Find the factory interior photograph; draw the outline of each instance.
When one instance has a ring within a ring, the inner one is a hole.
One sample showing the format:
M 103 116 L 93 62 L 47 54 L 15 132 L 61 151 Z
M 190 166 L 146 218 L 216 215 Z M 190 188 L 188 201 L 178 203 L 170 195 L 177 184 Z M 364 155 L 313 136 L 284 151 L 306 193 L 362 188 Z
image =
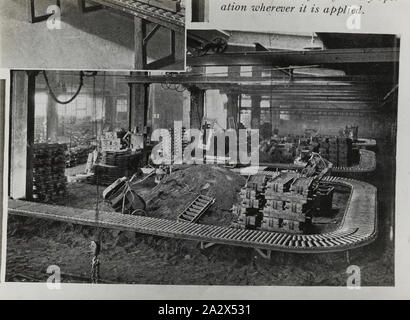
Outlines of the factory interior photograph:
M 5 98 L 6 90 L 6 80 L 0 80 L 0 120 L 1 124 L 0 127 L 4 129 L 5 119 L 5 104 L 6 96 Z M 3 172 L 4 164 L 4 156 L 5 152 L 4 147 L 4 130 L 0 130 L 0 174 L 3 178 L 4 170 Z M 4 249 L 2 243 L 3 237 L 3 230 L 2 226 L 3 218 L 3 206 L 0 212 L 0 250 Z M 0 195 L 1 199 L 4 199 L 3 188 L 3 184 L 0 184 Z M 2 262 L 2 256 L 0 253 L 0 272 L 1 274 Z
M 139 0 L 135 1 L 117 0 L 56 0 L 0 0 L 0 36 L 2 44 L 0 68 L 36 69 L 121 70 L 160 70 L 181 71 L 185 70 L 185 0 Z
M 348 266 L 360 267 L 361 286 L 394 286 L 396 148 L 400 38 L 394 35 L 372 34 L 250 32 L 219 30 L 187 30 L 187 73 L 17 70 L 11 71 L 6 282 L 46 282 L 48 266 L 59 266 L 62 283 L 297 286 L 346 286 Z

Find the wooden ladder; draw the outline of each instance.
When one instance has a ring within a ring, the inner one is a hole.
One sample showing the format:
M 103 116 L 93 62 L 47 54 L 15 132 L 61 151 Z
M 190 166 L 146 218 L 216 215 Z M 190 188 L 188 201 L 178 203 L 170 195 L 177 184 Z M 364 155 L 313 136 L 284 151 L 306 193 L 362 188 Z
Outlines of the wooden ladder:
M 204 195 L 200 195 L 196 197 L 194 201 L 190 203 L 188 207 L 178 216 L 178 221 L 192 222 L 193 223 L 197 222 L 204 213 L 212 206 L 215 201 L 215 198 L 209 197 Z

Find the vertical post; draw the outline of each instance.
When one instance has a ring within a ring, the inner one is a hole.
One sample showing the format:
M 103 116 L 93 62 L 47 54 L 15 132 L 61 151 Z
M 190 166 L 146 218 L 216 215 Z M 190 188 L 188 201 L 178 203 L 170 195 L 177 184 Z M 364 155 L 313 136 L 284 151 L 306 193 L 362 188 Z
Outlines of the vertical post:
M 251 98 L 251 119 L 252 129 L 259 129 L 260 127 L 261 113 L 261 95 L 252 95 Z M 259 77 L 263 74 L 262 73 L 261 67 L 255 66 L 252 69 L 252 77 Z
M 238 124 L 240 120 L 239 117 L 240 109 L 239 100 L 239 94 L 235 93 L 228 93 L 227 96 L 228 100 L 227 101 L 227 123 L 226 128 L 230 128 L 230 119 L 234 119 L 235 130 L 236 129 L 238 128 Z M 240 75 L 240 66 L 229 66 L 228 69 L 228 76 L 232 77 L 236 77 Z
M 192 6 L 192 22 L 209 22 L 208 13 L 209 15 L 209 4 L 208 0 L 192 0 L 191 4 Z
M 35 80 L 37 72 L 33 71 L 28 72 L 20 71 L 13 71 L 11 77 L 11 108 L 10 112 L 11 116 L 10 129 L 10 164 L 9 168 L 10 184 L 10 197 L 16 199 L 20 199 L 24 198 L 28 199 L 32 199 L 33 161 L 34 127 L 34 110 L 35 88 Z
M 105 124 L 109 126 L 109 131 L 113 131 L 116 125 L 115 126 L 116 118 L 116 105 L 115 100 L 111 93 L 109 93 L 105 98 L 104 108 L 104 112 Z
M 190 94 L 190 128 L 197 129 L 201 129 L 201 125 L 202 119 L 204 116 L 204 105 L 205 91 L 200 89 L 194 86 L 189 88 Z
M 11 97 L 10 114 L 11 118 L 10 127 L 10 158 L 9 164 L 10 188 L 9 192 L 11 198 L 18 199 L 26 198 L 26 180 L 27 144 L 27 119 L 28 77 L 26 73 L 22 71 L 13 71 L 11 75 Z
M 148 100 L 149 84 L 130 84 L 130 99 L 129 122 L 129 127 L 130 131 L 135 131 L 135 133 L 144 133 L 144 129 L 147 124 L 148 106 Z
M 46 128 L 47 136 L 46 134 L 47 141 L 56 142 L 57 140 L 58 132 L 58 118 L 57 105 L 56 101 L 52 98 L 50 94 L 48 94 L 47 104 L 46 117 Z M 49 72 L 48 75 L 49 80 L 50 78 L 50 82 L 54 83 L 56 78 L 56 73 L 54 72 Z
M 146 22 L 142 19 L 138 17 L 134 17 L 134 70 L 144 70 L 146 66 L 147 62 L 147 46 L 144 40 L 146 33 Z
M 146 164 L 148 157 L 146 145 L 147 135 L 148 112 L 149 100 L 149 88 L 150 84 L 138 84 L 132 83 L 128 85 L 130 90 L 129 107 L 129 130 L 139 134 L 142 134 L 144 139 L 143 150 L 143 164 Z M 137 73 L 131 73 L 134 74 L 139 74 Z M 147 73 L 142 73 L 145 75 Z
M 230 119 L 234 119 L 234 122 L 235 128 L 233 129 L 237 129 L 239 120 L 238 118 L 239 110 L 239 94 L 236 94 L 230 93 L 228 94 L 227 95 L 227 126 L 225 127 L 229 128 L 230 126 Z
M 35 9 L 34 0 L 26 0 L 26 4 L 27 16 L 30 23 L 34 23 L 35 18 Z
M 34 144 L 35 122 L 35 100 L 36 78 L 38 72 L 34 71 L 28 71 L 28 87 L 27 110 L 27 159 L 26 161 L 27 165 L 26 188 L 26 200 L 32 200 L 33 194 L 33 163 L 34 157 L 33 152 Z

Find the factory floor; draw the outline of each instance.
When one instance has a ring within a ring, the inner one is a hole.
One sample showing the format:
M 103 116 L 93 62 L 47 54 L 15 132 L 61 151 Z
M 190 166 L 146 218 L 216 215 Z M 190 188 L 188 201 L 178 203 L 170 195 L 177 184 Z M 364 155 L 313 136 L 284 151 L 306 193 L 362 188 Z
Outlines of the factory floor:
M 70 69 L 93 70 L 97 69 L 128 70 L 134 68 L 134 26 L 132 18 L 104 9 L 82 15 L 79 11 L 76 0 L 61 1 L 62 8 L 61 29 L 57 30 L 48 30 L 46 21 L 33 24 L 28 23 L 25 0 L 0 0 L 0 47 L 2 48 L 0 58 L 0 67 L 26 69 Z M 149 61 L 160 58 L 169 54 L 168 41 L 169 31 L 162 28 L 150 41 L 148 56 Z M 168 70 L 180 70 L 184 69 L 185 43 L 184 35 L 177 35 L 176 63 L 163 69 Z M 38 15 L 46 13 L 47 7 L 56 2 L 47 0 L 36 0 L 35 4 L 38 9 Z
M 263 259 L 252 249 L 224 246 L 217 246 L 204 250 L 200 250 L 198 243 L 118 231 L 106 230 L 102 231 L 103 250 L 101 256 L 101 279 L 107 283 L 197 285 L 250 285 L 327 286 L 345 286 L 347 279 L 346 269 L 352 264 L 361 267 L 361 286 L 394 286 L 394 243 L 390 238 L 390 227 L 392 223 L 394 208 L 394 193 L 389 192 L 394 189 L 394 157 L 388 156 L 389 152 L 384 152 L 378 157 L 379 167 L 377 175 L 369 181 L 379 187 L 379 235 L 376 241 L 370 245 L 350 252 L 350 262 L 343 253 L 311 255 L 273 252 L 270 260 Z M 46 270 L 49 265 L 58 265 L 62 269 L 62 282 L 89 282 L 89 272 L 92 258 L 89 248 L 90 241 L 99 236 L 99 229 L 56 222 L 52 222 L 12 216 L 8 218 L 8 243 L 6 277 L 6 281 L 45 281 L 47 277 Z M 94 205 L 96 186 L 76 183 L 69 188 L 79 187 L 74 194 L 78 199 L 71 199 L 76 205 L 87 208 Z M 380 146 L 381 151 L 386 146 Z M 149 187 L 144 190 L 149 193 Z

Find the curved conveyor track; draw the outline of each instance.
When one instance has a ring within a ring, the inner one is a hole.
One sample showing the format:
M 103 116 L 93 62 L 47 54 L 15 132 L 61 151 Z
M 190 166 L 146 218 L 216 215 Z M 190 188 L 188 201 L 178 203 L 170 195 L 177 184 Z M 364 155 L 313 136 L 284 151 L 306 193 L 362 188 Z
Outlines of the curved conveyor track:
M 351 189 L 349 202 L 342 221 L 338 229 L 330 233 L 313 235 L 296 235 L 281 233 L 252 230 L 244 230 L 172 220 L 168 220 L 149 217 L 125 215 L 117 213 L 99 212 L 99 221 L 95 221 L 95 212 L 91 210 L 77 209 L 16 200 L 9 200 L 9 214 L 60 221 L 83 225 L 128 231 L 159 236 L 204 242 L 278 251 L 305 253 L 315 253 L 345 251 L 366 245 L 376 238 L 377 230 L 377 188 L 367 183 L 355 180 L 333 177 L 324 178 L 323 182 L 336 186 L 345 186 Z
M 360 157 L 359 164 L 349 167 L 332 167 L 331 174 L 336 176 L 359 177 L 362 175 L 368 174 L 374 172 L 376 169 L 376 156 L 375 152 L 368 150 L 360 149 Z M 302 165 L 290 164 L 276 163 L 268 164 L 270 163 L 260 163 L 260 171 L 281 170 L 300 170 L 305 167 Z M 245 171 L 242 169 L 236 170 L 237 171 Z

